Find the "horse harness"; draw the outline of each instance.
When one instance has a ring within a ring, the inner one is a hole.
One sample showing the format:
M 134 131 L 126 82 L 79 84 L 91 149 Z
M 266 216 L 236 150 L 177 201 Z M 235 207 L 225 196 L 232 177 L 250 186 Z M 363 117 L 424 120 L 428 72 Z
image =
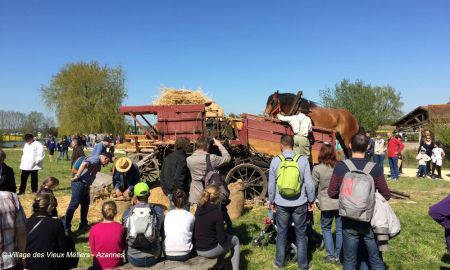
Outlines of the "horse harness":
M 302 99 L 303 94 L 302 91 L 298 91 L 298 92 L 295 98 L 293 106 L 291 108 L 290 113 L 289 111 L 288 115 L 298 114 L 297 113 L 300 108 L 300 106 Z

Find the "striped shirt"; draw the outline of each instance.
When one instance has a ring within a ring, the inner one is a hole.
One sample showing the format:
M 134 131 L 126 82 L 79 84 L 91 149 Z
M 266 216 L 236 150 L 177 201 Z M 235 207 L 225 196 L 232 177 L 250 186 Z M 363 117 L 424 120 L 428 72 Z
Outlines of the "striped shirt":
M 21 205 L 16 194 L 9 192 L 4 191 L 0 191 L 0 269 L 5 269 L 10 268 L 15 266 L 17 257 L 13 255 L 13 252 L 18 252 L 17 248 L 16 230 L 20 228 L 25 228 L 25 223 L 26 217 Z

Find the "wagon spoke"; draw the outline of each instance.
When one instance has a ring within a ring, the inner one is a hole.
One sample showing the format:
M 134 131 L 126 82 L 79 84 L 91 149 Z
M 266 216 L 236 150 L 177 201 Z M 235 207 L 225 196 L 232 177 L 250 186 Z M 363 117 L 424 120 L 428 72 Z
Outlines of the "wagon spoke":
M 259 177 L 252 179 L 254 180 L 248 181 L 246 182 L 250 184 L 255 182 L 263 178 L 261 177 L 263 176 L 259 176 Z
M 236 181 L 240 179 L 236 178 L 233 174 L 232 177 L 232 178 L 236 180 Z
M 251 179 L 254 174 L 256 171 L 257 170 L 253 170 L 252 174 L 249 176 L 249 179 Z
M 237 172 L 238 172 L 240 177 L 242 178 L 240 179 L 244 181 L 245 180 L 243 176 L 240 171 L 241 170 L 237 170 Z

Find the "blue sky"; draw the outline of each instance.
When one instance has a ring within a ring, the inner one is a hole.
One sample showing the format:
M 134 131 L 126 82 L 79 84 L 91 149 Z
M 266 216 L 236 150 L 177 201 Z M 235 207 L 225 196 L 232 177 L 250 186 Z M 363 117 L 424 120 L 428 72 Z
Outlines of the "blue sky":
M 260 113 L 264 108 L 267 96 L 277 90 L 281 92 L 303 90 L 307 98 L 320 102 L 318 90 L 328 88 L 345 78 L 352 80 L 359 79 L 374 85 L 391 85 L 402 93 L 405 113 L 419 105 L 448 102 L 450 97 L 450 1 L 229 1 L 202 0 L 156 1 L 14 1 L 0 0 L 0 108 L 28 112 L 32 110 L 47 111 L 40 99 L 38 88 L 43 84 L 47 84 L 65 63 L 95 60 L 110 66 L 120 65 L 126 70 L 128 95 L 125 105 L 143 105 L 152 101 L 162 85 L 173 87 L 201 88 L 215 99 L 227 112 L 242 113 Z

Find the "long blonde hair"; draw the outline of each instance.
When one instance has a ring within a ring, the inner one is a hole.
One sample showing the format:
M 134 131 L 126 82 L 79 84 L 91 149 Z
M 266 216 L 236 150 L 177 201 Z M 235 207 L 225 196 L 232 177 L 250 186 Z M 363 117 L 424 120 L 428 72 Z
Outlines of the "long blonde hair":
M 203 192 L 200 199 L 199 205 L 202 207 L 207 203 L 215 204 L 219 205 L 221 201 L 220 198 L 220 192 L 218 187 L 214 185 L 210 185 L 212 186 L 207 187 Z
M 34 200 L 33 205 L 33 212 L 43 211 L 48 213 L 49 214 L 51 213 L 56 206 L 56 200 L 53 194 L 47 193 L 39 193 L 41 194 L 37 194 Z

